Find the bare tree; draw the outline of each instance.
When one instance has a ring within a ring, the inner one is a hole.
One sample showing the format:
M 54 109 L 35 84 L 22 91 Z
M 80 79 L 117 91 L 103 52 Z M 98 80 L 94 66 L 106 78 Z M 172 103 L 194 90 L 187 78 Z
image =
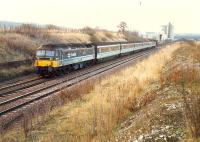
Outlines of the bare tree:
M 119 28 L 119 32 L 122 32 L 124 35 L 127 28 L 127 23 L 123 21 L 121 22 L 120 23 L 117 27 Z

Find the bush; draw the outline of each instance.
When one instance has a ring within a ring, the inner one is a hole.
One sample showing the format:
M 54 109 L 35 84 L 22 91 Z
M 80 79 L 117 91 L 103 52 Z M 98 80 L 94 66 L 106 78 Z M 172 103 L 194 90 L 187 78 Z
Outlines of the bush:
M 82 32 L 89 35 L 90 37 L 90 42 L 96 43 L 101 41 L 100 40 L 96 35 L 96 33 L 95 29 L 88 27 L 86 27 L 82 29 Z
M 113 38 L 113 34 L 112 36 L 111 32 L 105 31 L 104 33 L 106 37 L 107 37 L 111 39 Z
M 96 33 L 95 29 L 88 27 L 86 27 L 82 29 L 82 32 L 91 36 L 95 35 Z
M 184 107 L 185 105 L 184 109 L 187 122 L 187 125 L 189 129 L 190 134 L 190 138 L 191 137 L 196 139 L 200 137 L 200 94 L 196 93 L 197 92 L 193 92 L 191 93 L 186 95 L 186 93 L 183 98 L 184 98 Z
M 19 66 L 18 68 L 14 68 L 7 70 L 9 69 L 4 69 L 0 70 L 0 81 L 8 80 L 11 79 L 22 76 L 23 75 L 27 75 L 31 73 L 33 73 L 34 70 L 32 66 Z
M 140 38 L 137 32 L 128 32 L 128 31 L 124 33 L 125 38 L 124 36 L 124 38 L 129 42 L 137 42 L 144 41 L 144 40 L 141 36 Z
M 38 45 L 39 44 L 33 41 L 29 38 L 25 36 L 18 34 L 14 34 L 6 33 L 8 34 L 0 35 L 0 44 L 8 47 L 14 50 L 24 53 L 28 54 L 33 56 L 34 54 L 34 50 Z

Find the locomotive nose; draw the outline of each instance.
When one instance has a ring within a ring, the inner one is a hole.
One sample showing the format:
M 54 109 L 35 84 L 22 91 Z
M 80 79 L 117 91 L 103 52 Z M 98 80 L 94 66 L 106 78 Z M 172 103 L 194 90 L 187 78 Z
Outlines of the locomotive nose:
M 52 66 L 52 61 L 48 60 L 36 60 L 35 62 L 35 66 L 44 67 Z

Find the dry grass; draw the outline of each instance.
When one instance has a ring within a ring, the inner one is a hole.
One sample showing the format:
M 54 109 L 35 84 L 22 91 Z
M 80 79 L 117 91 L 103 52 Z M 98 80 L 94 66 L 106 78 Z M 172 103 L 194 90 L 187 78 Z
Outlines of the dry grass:
M 33 55 L 34 54 L 34 50 L 35 50 L 38 44 L 38 43 L 34 41 L 30 38 L 26 36 L 18 34 L 12 33 L 0 33 L 0 44 L 7 46 L 7 47 L 12 49 L 18 52 L 22 52 L 20 53 L 25 54 Z
M 181 45 L 183 47 L 175 52 L 175 57 L 177 58 L 173 59 L 178 61 L 178 62 L 175 66 L 171 68 L 171 71 L 168 71 L 168 76 L 164 79 L 167 79 L 164 81 L 169 83 L 168 84 L 172 85 L 178 89 L 182 94 L 183 104 L 184 104 L 183 111 L 187 125 L 188 137 L 188 141 L 197 141 L 197 140 L 200 136 L 200 84 L 200 65 L 199 67 L 200 61 L 200 44 L 198 43 L 192 42 L 190 41 Z
M 0 63 L 4 63 L 8 62 L 24 60 L 28 59 L 32 59 L 34 56 L 35 52 L 34 52 L 38 44 L 38 43 L 34 41 L 30 38 L 26 36 L 14 33 L 0 33 Z M 28 74 L 28 73 L 33 72 L 33 68 L 32 65 L 28 65 L 30 66 L 21 66 L 17 68 L 8 68 L 0 69 L 0 81 L 13 78 L 16 77 Z
M 60 32 L 54 32 L 50 31 L 49 34 L 49 38 L 48 36 L 47 42 L 60 43 L 58 42 L 65 43 L 71 42 L 80 43 L 89 42 L 90 40 L 90 39 L 89 35 L 82 33 L 76 33 Z
M 141 92 L 147 89 L 150 84 L 155 81 L 158 81 L 160 76 L 160 72 L 165 64 L 171 57 L 171 53 L 179 47 L 177 46 L 173 48 L 169 47 L 160 51 L 159 53 L 142 62 L 137 64 L 136 67 L 130 68 L 123 71 L 116 75 L 112 76 L 108 79 L 104 80 L 98 85 L 95 87 L 94 91 L 90 94 L 92 97 L 89 101 L 83 104 L 70 113 L 71 123 L 70 127 L 64 124 L 62 129 L 74 127 L 75 130 L 78 130 L 77 136 L 73 140 L 79 139 L 81 141 L 104 141 L 108 138 L 112 136 L 113 130 L 119 122 L 123 120 L 126 116 L 136 108 L 141 105 L 146 104 L 141 101 L 149 102 L 152 99 L 148 97 L 141 100 L 137 99 Z M 160 62 L 154 62 L 155 60 Z
M 27 55 L 25 55 L 20 52 L 15 50 L 8 47 L 6 47 L 8 46 L 4 44 L 0 44 L 0 63 L 8 62 L 10 61 L 25 60 L 27 56 L 28 59 Z
M 144 39 L 140 37 L 139 37 L 137 32 L 125 32 L 124 35 L 124 37 L 127 41 L 132 42 L 137 42 L 144 41 Z
M 195 90 L 195 92 L 189 92 L 191 93 L 184 96 L 184 100 L 185 108 L 184 106 L 185 116 L 187 121 L 188 133 L 188 137 L 192 139 L 197 140 L 199 137 L 200 139 L 200 95 L 198 91 L 198 94 Z M 200 86 L 200 85 L 198 86 L 199 88 Z
M 20 66 L 16 68 L 5 69 L 1 69 L 0 72 L 0 81 L 2 81 L 10 79 L 24 75 L 27 75 L 33 72 L 33 70 L 32 66 Z
M 171 60 L 172 53 L 179 48 L 179 43 L 161 50 L 156 54 L 151 56 L 143 61 L 138 63 L 135 67 L 131 67 L 113 75 L 102 81 L 99 83 L 97 79 L 97 84 L 94 88 L 89 94 L 61 108 L 56 110 L 50 117 L 46 124 L 37 130 L 33 130 L 30 134 L 30 139 L 36 141 L 105 141 L 109 140 L 112 136 L 114 131 L 118 124 L 126 118 L 131 114 L 138 108 L 144 105 L 153 99 L 154 99 L 155 95 L 153 93 L 146 96 L 142 96 L 142 92 L 148 90 L 148 87 L 154 82 L 158 82 L 160 78 L 162 68 L 166 63 L 167 61 Z M 94 87 L 94 83 L 87 83 L 82 85 L 70 92 L 62 92 L 62 97 L 66 99 L 70 99 L 69 94 L 81 95 L 87 92 Z M 86 92 L 74 91 L 79 89 Z
M 111 33 L 107 31 L 101 31 L 103 32 L 98 32 L 94 35 L 99 39 L 100 42 L 104 42 L 108 41 L 112 42 L 116 41 L 117 42 L 122 41 L 126 41 L 123 37 L 122 35 L 115 33 Z
M 32 40 L 28 37 L 23 35 L 12 33 L 7 33 L 3 34 L 0 34 L 0 45 L 2 50 L 5 50 L 1 53 L 5 56 L 6 56 L 5 60 L 8 56 L 8 59 L 11 58 L 9 61 L 24 60 L 22 59 L 32 58 L 34 55 L 34 51 L 39 44 Z M 4 61 L 4 60 L 5 59 L 1 60 Z M 14 57 L 12 56 L 15 55 Z M 7 61 L 6 59 L 5 61 Z

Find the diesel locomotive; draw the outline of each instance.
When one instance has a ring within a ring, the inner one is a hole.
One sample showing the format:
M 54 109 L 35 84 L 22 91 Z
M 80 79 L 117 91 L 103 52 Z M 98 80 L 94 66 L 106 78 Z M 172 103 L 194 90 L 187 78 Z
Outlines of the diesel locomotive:
M 99 43 L 93 44 L 95 43 L 87 44 L 70 43 L 66 44 L 46 44 L 39 47 L 36 52 L 36 59 L 34 64 L 36 71 L 36 73 L 42 76 L 45 76 L 58 75 L 62 73 L 68 73 L 68 72 L 94 64 L 101 60 L 101 61 L 110 57 L 113 57 L 125 54 L 131 53 L 149 48 L 157 47 L 156 46 L 156 42 L 152 41 L 151 42 L 131 43 L 126 42 L 108 43 Z

